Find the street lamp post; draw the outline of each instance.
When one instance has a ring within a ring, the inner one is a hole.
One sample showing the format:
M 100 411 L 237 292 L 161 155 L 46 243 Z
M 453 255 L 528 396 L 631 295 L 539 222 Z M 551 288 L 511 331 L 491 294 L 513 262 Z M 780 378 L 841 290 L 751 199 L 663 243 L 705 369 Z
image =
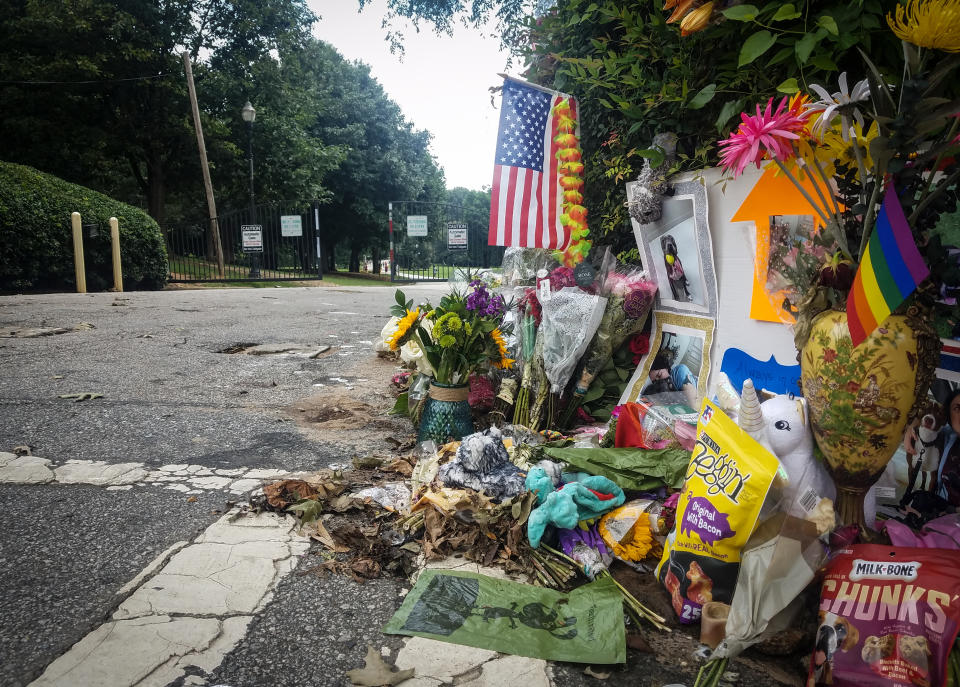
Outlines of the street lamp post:
M 254 173 L 253 150 L 252 144 L 253 136 L 253 125 L 256 114 L 256 110 L 248 100 L 241 110 L 242 119 L 247 123 L 248 131 L 249 184 L 250 208 L 250 224 L 253 225 L 257 224 L 256 217 L 255 196 L 254 191 Z M 251 268 L 249 274 L 249 278 L 254 279 L 260 277 L 259 263 L 259 253 L 253 252 L 251 255 Z M 261 251 L 262 249 L 262 232 L 261 234 Z

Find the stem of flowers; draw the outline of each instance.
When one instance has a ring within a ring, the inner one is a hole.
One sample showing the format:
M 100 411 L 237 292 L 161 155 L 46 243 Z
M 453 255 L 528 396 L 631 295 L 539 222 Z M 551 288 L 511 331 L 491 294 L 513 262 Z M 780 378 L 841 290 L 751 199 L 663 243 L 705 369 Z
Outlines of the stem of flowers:
M 832 202 L 835 224 L 830 227 L 840 249 L 843 253 L 849 255 L 849 246 L 844 232 L 842 226 L 840 209 L 832 190 L 830 183 L 826 176 L 824 171 L 814 155 L 813 160 L 813 166 L 826 188 Z
M 635 615 L 646 620 L 659 629 L 669 632 L 671 631 L 664 623 L 666 619 L 652 611 L 643 605 L 606 570 L 602 570 L 598 575 L 610 579 L 619 590 L 629 610 Z M 581 568 L 580 563 L 561 552 L 551 548 L 545 544 L 541 544 L 541 547 L 555 556 L 571 563 Z
M 865 195 L 862 190 L 867 180 L 867 171 L 862 152 L 860 148 L 859 139 L 851 123 L 849 115 L 843 113 L 841 116 L 843 126 L 845 130 L 852 133 L 854 153 L 858 166 L 861 182 L 861 191 L 860 198 L 861 202 L 866 200 Z
M 831 214 L 839 225 L 839 208 L 837 205 L 828 182 L 821 172 L 820 177 L 825 186 L 825 190 L 821 190 L 820 184 L 815 176 L 811 174 L 808 167 L 807 174 L 822 204 L 823 210 Z M 798 166 L 801 159 L 795 145 L 794 147 L 794 156 L 798 161 Z M 814 165 L 818 172 L 822 171 L 817 165 L 815 155 L 812 155 Z M 833 211 L 831 205 L 826 201 L 826 196 L 829 196 L 832 202 Z
M 933 165 L 930 171 L 919 200 L 922 203 L 930 192 L 930 190 L 940 164 L 952 146 L 948 145 L 944 146 Z M 960 125 L 960 117 L 956 117 L 947 135 L 946 140 L 951 142 L 956 135 L 957 130 Z M 915 218 L 913 212 L 910 221 L 913 222 Z
M 866 214 L 864 218 L 863 230 L 860 245 L 857 256 L 858 262 L 861 261 L 870 237 L 872 224 L 876 216 L 876 206 L 883 183 L 883 173 L 878 173 L 874 180 L 874 187 L 867 205 Z
M 908 221 L 912 225 L 923 211 L 944 191 L 960 179 L 960 168 L 940 182 L 937 187 L 924 198 L 915 208 Z
M 830 225 L 831 221 L 825 213 L 825 209 L 818 205 L 799 181 L 779 159 L 773 159 L 781 170 L 802 194 L 807 201 L 817 212 L 823 221 L 825 225 Z M 821 193 L 821 200 L 823 198 Z
M 722 658 L 724 659 L 711 660 L 702 666 L 698 672 L 694 687 L 714 687 L 719 684 L 728 664 L 729 658 Z

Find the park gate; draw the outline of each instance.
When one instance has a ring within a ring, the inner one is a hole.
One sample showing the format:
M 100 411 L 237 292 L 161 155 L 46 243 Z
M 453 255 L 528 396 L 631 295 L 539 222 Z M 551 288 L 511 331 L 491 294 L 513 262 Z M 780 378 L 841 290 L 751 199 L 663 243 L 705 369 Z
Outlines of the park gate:
M 497 267 L 501 265 L 504 251 L 503 247 L 487 245 L 488 233 L 488 215 L 485 211 L 452 204 L 415 201 L 394 201 L 389 203 L 390 267 L 391 281 L 445 281 L 451 277 L 455 269 L 475 269 Z
M 171 282 L 264 281 L 322 279 L 321 245 L 319 239 L 319 202 L 307 200 L 275 202 L 257 206 L 252 217 L 249 209 L 225 213 L 217 218 L 224 260 L 223 275 L 219 269 L 211 223 L 207 221 L 167 228 L 165 232 Z

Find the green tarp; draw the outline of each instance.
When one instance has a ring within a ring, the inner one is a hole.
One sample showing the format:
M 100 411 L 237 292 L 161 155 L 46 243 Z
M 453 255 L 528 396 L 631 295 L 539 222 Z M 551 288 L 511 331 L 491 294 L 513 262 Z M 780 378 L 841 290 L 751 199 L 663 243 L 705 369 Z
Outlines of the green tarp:
M 607 578 L 582 586 L 567 594 L 553 590 L 466 572 L 427 569 L 423 572 L 397 612 L 384 629 L 384 633 L 418 636 L 505 653 L 550 660 L 596 664 L 625 663 L 625 635 L 621 594 L 613 581 Z
M 690 451 L 677 447 L 654 450 L 648 450 L 633 448 L 554 448 L 546 447 L 543 452 L 552 459 L 565 462 L 588 473 L 607 477 L 623 489 L 637 491 L 649 491 L 664 486 L 679 488 L 682 484 L 690 459 Z

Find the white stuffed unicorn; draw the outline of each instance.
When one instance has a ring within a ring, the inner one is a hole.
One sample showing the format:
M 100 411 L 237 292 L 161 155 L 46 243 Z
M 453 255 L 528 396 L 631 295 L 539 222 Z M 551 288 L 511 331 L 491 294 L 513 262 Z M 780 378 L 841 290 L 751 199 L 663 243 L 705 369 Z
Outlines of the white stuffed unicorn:
M 791 505 L 789 511 L 792 516 L 803 517 L 815 508 L 820 498 L 836 499 L 836 488 L 825 468 L 814 456 L 814 444 L 805 399 L 791 395 L 778 395 L 759 404 L 763 417 L 766 443 L 781 462 L 791 479 L 784 491 L 784 496 Z
M 787 473 L 789 480 L 783 491 L 785 502 L 790 504 L 788 511 L 791 515 L 803 518 L 815 508 L 822 497 L 835 500 L 836 492 L 835 485 L 823 466 L 814 458 L 814 442 L 804 399 L 791 395 L 776 395 L 760 404 L 752 379 L 746 379 L 743 386 L 738 421 L 741 427 L 779 459 Z

